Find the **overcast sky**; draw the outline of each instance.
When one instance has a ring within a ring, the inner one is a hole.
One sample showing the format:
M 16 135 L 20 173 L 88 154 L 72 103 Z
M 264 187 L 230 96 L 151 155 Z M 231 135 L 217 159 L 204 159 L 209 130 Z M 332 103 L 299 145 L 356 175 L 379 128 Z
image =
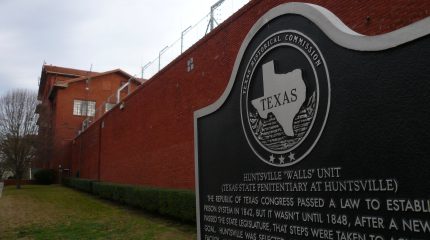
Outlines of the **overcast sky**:
M 170 45 L 181 36 L 181 32 L 191 25 L 196 23 L 209 13 L 210 7 L 218 0 L 76 0 L 72 1 L 46 0 L 0 0 L 0 95 L 13 88 L 28 88 L 36 90 L 43 63 L 59 66 L 89 70 L 92 64 L 92 70 L 100 72 L 120 68 L 131 74 L 140 77 L 142 66 L 155 59 L 164 47 Z M 232 12 L 247 2 L 247 0 L 226 0 L 223 4 L 222 11 Z M 185 39 L 196 33 L 189 32 Z M 180 43 L 176 42 L 175 47 L 180 49 Z M 222 18 L 222 12 L 215 15 Z M 152 64 L 155 69 L 159 62 Z M 207 25 L 206 22 L 199 25 Z

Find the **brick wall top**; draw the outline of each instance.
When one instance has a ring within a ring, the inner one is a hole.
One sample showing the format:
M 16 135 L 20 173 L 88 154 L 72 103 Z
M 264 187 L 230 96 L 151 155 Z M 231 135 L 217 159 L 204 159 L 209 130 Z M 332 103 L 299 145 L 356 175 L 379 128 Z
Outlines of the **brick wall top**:
M 268 10 L 287 1 L 277 0 L 254 0 L 249 3 L 150 79 L 124 100 L 123 109 L 117 107 L 91 126 L 101 131 L 89 131 L 75 139 L 76 143 L 99 139 L 99 144 L 94 144 L 95 148 L 84 151 L 75 160 L 92 167 L 87 171 L 89 175 L 84 177 L 122 183 L 149 185 L 165 187 L 194 189 L 194 143 L 193 112 L 214 102 L 223 92 L 229 80 L 235 59 L 243 40 L 251 27 Z M 314 0 L 309 2 L 325 7 L 336 15 L 354 31 L 367 35 L 378 35 L 403 27 L 430 15 L 430 1 L 423 0 L 413 1 L 394 0 L 388 1 L 353 0 Z M 187 61 L 193 57 L 194 69 L 187 73 Z M 100 154 L 90 154 L 91 150 Z M 92 171 L 99 175 L 91 175 Z M 78 169 L 78 165 L 71 168 Z

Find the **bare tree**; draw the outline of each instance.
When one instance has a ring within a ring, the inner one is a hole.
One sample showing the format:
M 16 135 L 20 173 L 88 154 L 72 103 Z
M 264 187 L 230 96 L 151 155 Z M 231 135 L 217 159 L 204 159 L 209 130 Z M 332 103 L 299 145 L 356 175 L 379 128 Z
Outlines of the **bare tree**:
M 18 89 L 7 92 L 5 95 L 0 97 L 0 158 L 4 160 L 9 169 L 13 172 L 17 181 L 17 188 L 21 188 L 21 181 L 25 173 L 28 169 L 32 160 L 34 159 L 36 151 L 34 146 L 35 138 L 37 131 L 37 120 L 38 116 L 35 112 L 38 103 L 36 93 L 30 90 Z
M 7 165 L 6 164 L 5 159 L 4 159 L 0 157 L 0 183 L 3 178 L 4 174 L 5 173 L 7 169 Z
M 45 103 L 45 104 L 41 103 L 38 107 L 38 134 L 36 144 L 37 153 L 36 154 L 36 158 L 33 165 L 39 168 L 42 167 L 46 167 L 52 157 L 53 151 L 53 145 L 52 116 L 52 110 L 49 104 Z

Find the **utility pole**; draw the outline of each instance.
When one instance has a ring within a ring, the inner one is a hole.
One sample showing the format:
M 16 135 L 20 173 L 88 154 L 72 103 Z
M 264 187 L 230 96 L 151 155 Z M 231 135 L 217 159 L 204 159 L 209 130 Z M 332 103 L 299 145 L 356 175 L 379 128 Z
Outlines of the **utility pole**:
M 88 78 L 86 80 L 86 88 L 85 88 L 87 92 L 89 90 L 89 86 L 91 79 L 92 68 L 92 64 L 91 64 L 89 72 L 87 72 L 87 76 Z

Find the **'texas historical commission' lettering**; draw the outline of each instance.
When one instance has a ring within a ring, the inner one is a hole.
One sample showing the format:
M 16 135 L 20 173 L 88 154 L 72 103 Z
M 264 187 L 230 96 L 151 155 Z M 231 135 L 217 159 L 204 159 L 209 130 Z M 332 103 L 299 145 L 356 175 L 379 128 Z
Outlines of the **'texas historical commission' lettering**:
M 247 65 L 247 69 L 242 79 L 241 114 L 244 133 L 252 150 L 262 161 L 275 166 L 290 166 L 300 161 L 311 151 L 324 127 L 329 108 L 330 96 L 330 87 L 328 74 L 322 54 L 314 43 L 305 35 L 297 31 L 281 31 L 274 34 L 263 41 L 255 48 L 254 52 Z

